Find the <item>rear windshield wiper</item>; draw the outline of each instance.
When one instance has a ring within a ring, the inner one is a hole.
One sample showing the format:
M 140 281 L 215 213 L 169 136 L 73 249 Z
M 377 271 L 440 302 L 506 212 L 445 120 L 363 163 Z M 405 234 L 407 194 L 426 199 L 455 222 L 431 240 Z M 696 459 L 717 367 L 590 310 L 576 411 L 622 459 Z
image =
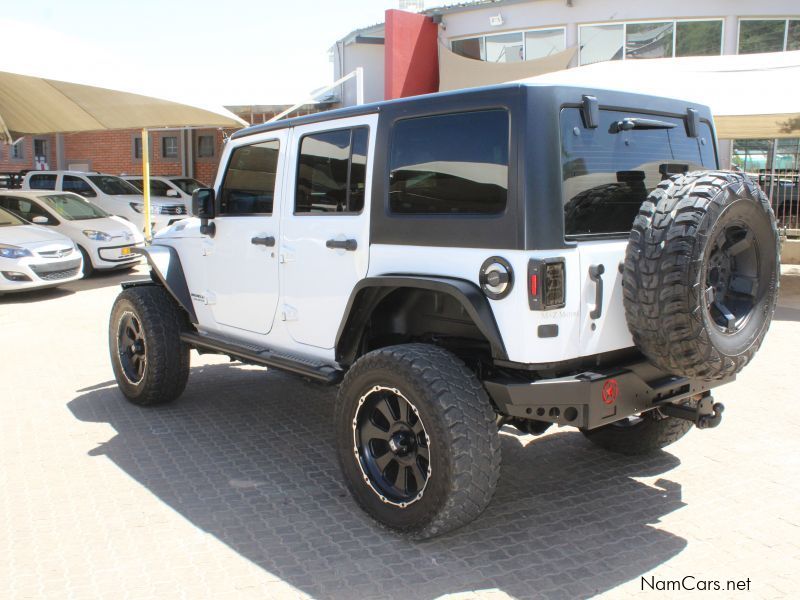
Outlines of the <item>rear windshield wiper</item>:
M 624 118 L 623 120 L 612 123 L 610 129 L 610 133 L 617 133 L 621 131 L 635 130 L 669 129 L 677 127 L 675 123 L 666 122 L 653 119 L 637 118 Z

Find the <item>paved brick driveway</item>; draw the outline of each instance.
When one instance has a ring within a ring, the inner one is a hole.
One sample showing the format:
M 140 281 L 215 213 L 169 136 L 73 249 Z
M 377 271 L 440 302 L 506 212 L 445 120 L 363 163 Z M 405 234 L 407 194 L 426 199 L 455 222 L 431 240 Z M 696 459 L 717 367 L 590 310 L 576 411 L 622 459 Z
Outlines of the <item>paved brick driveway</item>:
M 281 597 L 429 599 L 450 593 L 459 597 L 575 598 L 594 595 L 671 597 L 669 593 L 642 591 L 641 578 L 751 579 L 749 597 L 796 597 L 800 586 L 800 396 L 800 294 L 786 294 L 764 349 L 736 383 L 720 390 L 716 397 L 728 405 L 722 427 L 712 431 L 695 431 L 665 452 L 643 459 L 624 459 L 594 448 L 577 432 L 562 429 L 538 438 L 503 434 L 504 464 L 497 495 L 486 513 L 470 527 L 435 540 L 414 545 L 378 529 L 352 503 L 338 477 L 330 431 L 332 391 L 274 372 L 195 354 L 188 390 L 178 402 L 166 408 L 141 409 L 125 403 L 114 386 L 106 352 L 106 321 L 120 275 L 76 283 L 69 291 L 48 291 L 0 300 L 0 598 L 258 598 Z

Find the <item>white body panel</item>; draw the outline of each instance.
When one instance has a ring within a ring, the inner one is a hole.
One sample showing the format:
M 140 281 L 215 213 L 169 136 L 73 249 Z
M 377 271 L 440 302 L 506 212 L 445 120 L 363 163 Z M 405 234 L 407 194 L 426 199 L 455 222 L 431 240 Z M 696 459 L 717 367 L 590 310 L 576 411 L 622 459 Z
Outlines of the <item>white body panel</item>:
M 294 215 L 294 182 L 297 176 L 297 159 L 289 162 L 285 201 L 282 208 L 281 267 L 282 307 L 280 313 L 293 340 L 301 344 L 330 349 L 334 347 L 335 337 L 350 294 L 357 282 L 366 275 L 369 261 L 369 201 L 360 214 L 339 214 L 335 213 Z M 297 157 L 299 141 L 303 135 L 320 131 L 361 126 L 369 123 L 371 131 L 368 156 L 374 156 L 376 114 L 371 116 L 337 120 L 294 128 L 289 149 L 292 157 Z M 356 240 L 357 247 L 355 251 L 327 248 L 327 240 Z M 365 197 L 371 198 L 372 161 L 367 162 Z

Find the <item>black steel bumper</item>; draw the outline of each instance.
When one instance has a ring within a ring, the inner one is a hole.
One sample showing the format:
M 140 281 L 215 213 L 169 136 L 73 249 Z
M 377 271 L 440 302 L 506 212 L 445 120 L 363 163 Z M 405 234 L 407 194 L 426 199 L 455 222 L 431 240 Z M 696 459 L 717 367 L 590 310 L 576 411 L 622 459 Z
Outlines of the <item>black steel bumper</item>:
M 697 395 L 707 395 L 708 390 L 732 381 L 735 377 L 712 381 L 693 379 L 665 374 L 645 360 L 632 363 L 610 369 L 584 372 L 576 375 L 525 382 L 509 379 L 497 379 L 484 381 L 484 385 L 501 413 L 508 416 L 543 421 L 589 429 L 593 429 L 641 412 Z

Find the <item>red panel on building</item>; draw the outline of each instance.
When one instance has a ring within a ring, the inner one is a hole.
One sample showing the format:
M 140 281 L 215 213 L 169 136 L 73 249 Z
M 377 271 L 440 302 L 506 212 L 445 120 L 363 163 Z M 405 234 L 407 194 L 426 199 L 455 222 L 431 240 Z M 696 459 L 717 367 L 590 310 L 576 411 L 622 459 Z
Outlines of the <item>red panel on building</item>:
M 386 11 L 385 32 L 385 98 L 390 99 L 434 92 L 438 91 L 439 80 L 438 65 L 438 26 L 427 16 L 392 9 Z

